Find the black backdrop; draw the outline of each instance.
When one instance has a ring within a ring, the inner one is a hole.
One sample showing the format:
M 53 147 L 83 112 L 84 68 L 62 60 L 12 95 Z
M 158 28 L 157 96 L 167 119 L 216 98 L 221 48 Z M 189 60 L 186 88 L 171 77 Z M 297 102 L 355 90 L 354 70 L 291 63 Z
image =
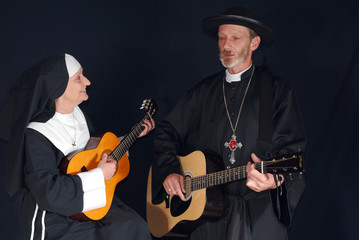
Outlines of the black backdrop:
M 242 0 L 233 1 L 227 0 L 216 1 L 202 0 L 183 1 L 163 0 L 152 1 L 144 0 L 122 1 L 106 0 L 88 1 L 56 1 L 0 0 L 0 102 L 4 97 L 11 85 L 24 70 L 44 58 L 55 53 L 67 52 L 75 56 L 83 65 L 85 74 L 92 82 L 89 92 L 90 98 L 82 107 L 89 115 L 99 132 L 111 131 L 117 134 L 125 134 L 144 114 L 138 109 L 144 98 L 153 97 L 159 105 L 157 120 L 161 120 L 187 89 L 206 76 L 221 69 L 217 56 L 217 42 L 202 32 L 201 23 L 203 18 L 218 14 L 228 7 L 243 5 L 253 10 L 265 23 L 273 28 L 276 40 L 267 51 L 269 63 L 273 73 L 287 79 L 295 89 L 301 108 L 308 138 L 306 158 L 307 164 L 307 190 L 298 207 L 290 234 L 291 240 L 314 239 L 359 239 L 357 231 L 359 212 L 357 206 L 359 202 L 355 151 L 357 147 L 358 124 L 359 62 L 359 19 L 357 1 L 328 1 Z M 147 174 L 152 158 L 152 134 L 146 138 L 138 140 L 131 150 L 131 171 L 128 177 L 118 185 L 116 194 L 145 218 L 145 199 Z M 0 145 L 1 156 L 0 185 L 0 204 L 1 208 L 0 233 L 2 239 L 21 240 L 18 212 L 19 200 L 17 196 L 12 199 L 8 196 L 4 187 L 4 178 L 6 150 L 4 143 Z

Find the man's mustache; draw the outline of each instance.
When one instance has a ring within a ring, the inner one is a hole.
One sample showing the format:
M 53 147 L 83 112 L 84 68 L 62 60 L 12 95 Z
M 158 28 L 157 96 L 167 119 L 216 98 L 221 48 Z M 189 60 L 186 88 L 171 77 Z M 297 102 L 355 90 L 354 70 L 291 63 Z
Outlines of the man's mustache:
M 232 55 L 233 53 L 232 52 L 227 50 L 223 50 L 222 52 L 221 50 L 221 55 Z

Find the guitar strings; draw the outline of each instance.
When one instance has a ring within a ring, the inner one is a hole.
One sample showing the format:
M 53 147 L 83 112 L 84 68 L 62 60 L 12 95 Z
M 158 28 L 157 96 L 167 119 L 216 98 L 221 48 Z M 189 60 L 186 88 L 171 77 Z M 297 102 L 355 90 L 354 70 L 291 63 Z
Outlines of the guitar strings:
M 141 134 L 142 130 L 141 125 L 143 124 L 144 120 L 152 118 L 155 114 L 157 110 L 155 104 L 155 102 L 151 99 L 146 99 L 148 100 L 144 100 L 140 109 L 146 109 L 145 113 L 146 113 L 145 117 L 134 127 L 130 134 L 127 135 L 120 143 L 110 154 L 110 156 L 118 162 L 129 148 L 130 148 L 133 143 L 138 137 Z
M 232 169 L 226 170 L 221 171 L 213 173 L 192 178 L 188 179 L 185 179 L 185 185 L 186 189 L 190 188 L 193 191 L 213 186 L 240 179 L 246 177 L 247 173 L 246 170 L 246 166 L 241 166 Z M 296 158 L 296 155 L 291 157 L 285 158 L 277 160 L 269 161 L 264 161 L 259 163 L 255 163 L 255 167 L 257 170 L 264 166 L 269 166 L 281 162 Z M 279 167 L 282 168 L 284 167 Z
M 143 124 L 144 120 L 149 119 L 151 118 L 150 114 L 147 112 L 146 116 L 133 128 L 132 132 L 125 137 L 115 149 L 111 152 L 110 156 L 117 161 L 119 161 L 125 153 L 132 145 L 133 143 L 141 133 L 142 132 L 141 125 Z

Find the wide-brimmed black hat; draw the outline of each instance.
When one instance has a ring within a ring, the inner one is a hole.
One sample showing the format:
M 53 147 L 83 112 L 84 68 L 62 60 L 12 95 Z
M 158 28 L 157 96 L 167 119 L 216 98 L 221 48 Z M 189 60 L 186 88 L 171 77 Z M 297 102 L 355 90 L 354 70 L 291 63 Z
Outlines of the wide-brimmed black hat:
M 273 40 L 272 30 L 261 22 L 257 20 L 253 13 L 247 9 L 243 7 L 234 7 L 228 9 L 221 15 L 209 17 L 203 20 L 203 27 L 207 32 L 216 37 L 218 37 L 218 26 L 225 24 L 232 24 L 244 26 L 249 28 L 256 32 L 261 38 L 261 42 L 266 45 L 270 45 Z

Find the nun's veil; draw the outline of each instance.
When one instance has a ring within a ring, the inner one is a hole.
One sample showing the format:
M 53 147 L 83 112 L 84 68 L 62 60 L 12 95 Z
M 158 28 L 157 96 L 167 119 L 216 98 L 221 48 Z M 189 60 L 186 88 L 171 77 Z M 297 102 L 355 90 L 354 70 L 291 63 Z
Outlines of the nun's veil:
M 0 138 L 5 140 L 8 144 L 6 180 L 6 188 L 11 197 L 15 193 L 23 186 L 24 180 L 23 172 L 24 166 L 24 133 L 28 123 L 33 121 L 40 122 L 45 122 L 54 116 L 55 112 L 55 99 L 61 96 L 64 92 L 67 86 L 69 75 L 65 59 L 65 53 L 47 58 L 24 72 L 17 80 L 2 103 L 0 109 Z

